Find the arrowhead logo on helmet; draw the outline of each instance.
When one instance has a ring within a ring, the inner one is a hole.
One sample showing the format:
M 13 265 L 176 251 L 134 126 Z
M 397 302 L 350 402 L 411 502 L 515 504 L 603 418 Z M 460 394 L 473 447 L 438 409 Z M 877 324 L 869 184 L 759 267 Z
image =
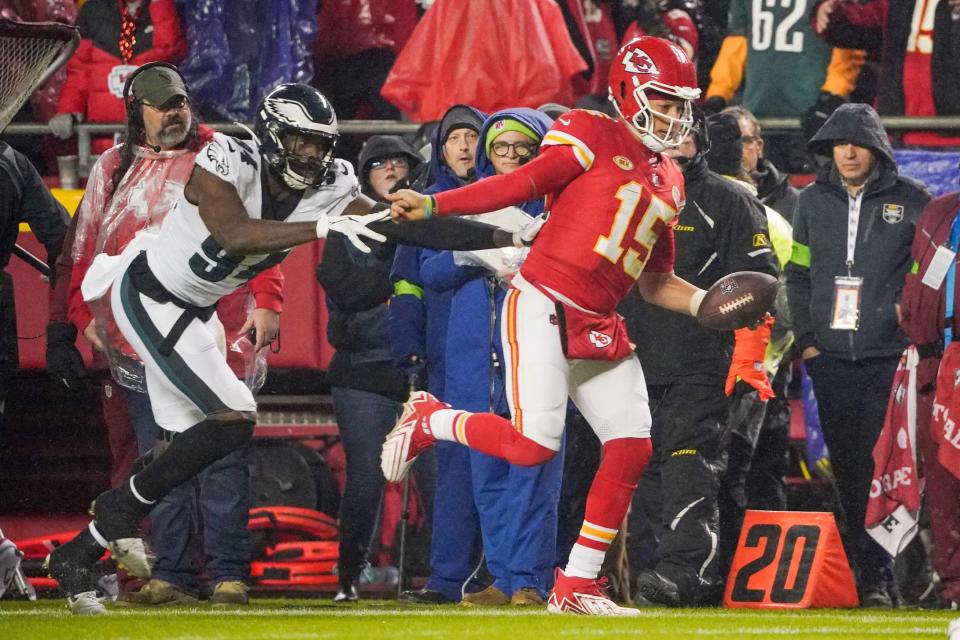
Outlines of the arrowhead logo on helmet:
M 629 73 L 640 73 L 655 74 L 660 73 L 659 69 L 649 55 L 641 49 L 636 48 L 627 52 L 621 62 Z

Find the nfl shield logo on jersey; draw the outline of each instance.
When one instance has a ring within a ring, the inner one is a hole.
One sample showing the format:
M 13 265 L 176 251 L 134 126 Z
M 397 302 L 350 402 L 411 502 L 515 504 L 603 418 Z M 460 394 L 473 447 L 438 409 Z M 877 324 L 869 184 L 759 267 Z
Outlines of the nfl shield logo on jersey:
M 904 208 L 902 205 L 890 204 L 883 204 L 882 217 L 884 221 L 890 224 L 896 224 L 902 221 L 904 213 Z
M 625 54 L 622 62 L 627 72 L 632 73 L 659 74 L 659 69 L 648 54 L 639 48 L 635 48 Z

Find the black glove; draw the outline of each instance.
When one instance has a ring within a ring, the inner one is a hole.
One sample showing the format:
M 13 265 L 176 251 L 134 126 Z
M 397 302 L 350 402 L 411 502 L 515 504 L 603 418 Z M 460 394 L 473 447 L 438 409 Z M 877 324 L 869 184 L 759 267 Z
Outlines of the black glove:
M 49 373 L 55 381 L 60 382 L 68 389 L 75 391 L 79 390 L 85 383 L 87 376 L 82 357 L 75 345 L 77 333 L 76 329 L 73 325 L 65 323 L 49 323 L 46 329 L 47 348 L 46 353 L 46 365 Z
M 739 176 L 742 170 L 743 143 L 738 118 L 730 113 L 715 113 L 706 118 L 706 124 L 710 145 L 706 155 L 706 160 L 709 168 L 717 173 L 724 175 Z
M 702 106 L 702 109 L 706 115 L 709 115 L 717 113 L 723 110 L 727 105 L 727 101 L 723 97 L 715 95 L 706 99 Z
M 820 129 L 834 111 L 840 106 L 846 102 L 844 98 L 828 92 L 821 92 L 816 102 L 801 118 L 801 124 L 805 140 L 809 141 Z

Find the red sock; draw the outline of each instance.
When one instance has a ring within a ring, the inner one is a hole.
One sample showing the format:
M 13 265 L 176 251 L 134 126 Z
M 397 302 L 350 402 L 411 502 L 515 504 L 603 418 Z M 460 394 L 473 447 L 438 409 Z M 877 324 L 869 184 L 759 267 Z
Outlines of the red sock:
M 534 466 L 543 464 L 552 459 L 556 452 L 541 445 L 516 431 L 510 420 L 490 413 L 482 413 L 472 414 L 464 412 L 464 417 L 455 421 L 454 430 L 455 440 L 483 453 L 504 459 L 514 464 L 522 466 Z
M 638 481 L 652 453 L 652 445 L 649 438 L 618 438 L 608 442 L 603 446 L 601 463 L 588 493 L 583 524 L 577 542 L 572 549 L 565 574 L 594 579 L 598 574 L 605 554 L 621 525 L 628 509 Z

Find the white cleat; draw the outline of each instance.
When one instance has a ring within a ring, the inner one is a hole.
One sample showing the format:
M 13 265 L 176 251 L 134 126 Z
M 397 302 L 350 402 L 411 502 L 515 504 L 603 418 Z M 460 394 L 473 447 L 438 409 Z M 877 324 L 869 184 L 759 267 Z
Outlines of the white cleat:
M 547 609 L 549 613 L 570 613 L 583 615 L 606 616 L 635 617 L 641 615 L 638 609 L 619 606 L 606 595 L 604 588 L 607 579 L 591 579 L 566 576 L 558 567 L 555 576 L 555 585 L 548 598 Z
M 131 576 L 142 579 L 149 579 L 151 575 L 151 558 L 143 540 L 139 538 L 124 538 L 109 542 L 109 548 L 112 557 L 117 566 L 125 571 Z
M 951 621 L 948 626 L 948 640 L 960 640 L 960 618 Z
M 395 427 L 387 435 L 382 448 L 381 457 L 381 468 L 385 477 L 388 482 L 400 482 L 405 478 L 411 466 L 421 451 L 433 445 L 436 440 L 429 430 L 429 417 L 436 410 L 450 407 L 427 392 L 419 391 L 413 393 L 403 407 L 402 413 Z
M 87 591 L 67 598 L 69 608 L 73 614 L 90 616 L 107 614 L 107 609 L 98 597 L 96 591 Z

